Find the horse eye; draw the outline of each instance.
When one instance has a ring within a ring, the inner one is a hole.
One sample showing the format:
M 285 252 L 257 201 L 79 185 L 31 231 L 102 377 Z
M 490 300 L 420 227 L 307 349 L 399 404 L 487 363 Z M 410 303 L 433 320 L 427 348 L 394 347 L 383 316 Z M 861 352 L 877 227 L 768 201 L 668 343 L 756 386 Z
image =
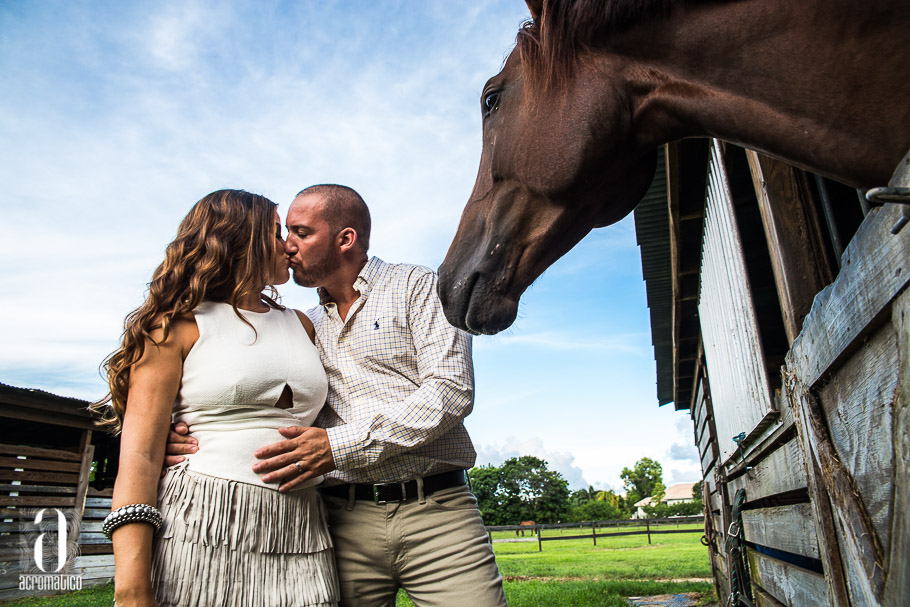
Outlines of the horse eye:
M 497 108 L 499 101 L 499 91 L 493 91 L 484 96 L 483 102 L 484 110 L 485 115 L 487 115 Z

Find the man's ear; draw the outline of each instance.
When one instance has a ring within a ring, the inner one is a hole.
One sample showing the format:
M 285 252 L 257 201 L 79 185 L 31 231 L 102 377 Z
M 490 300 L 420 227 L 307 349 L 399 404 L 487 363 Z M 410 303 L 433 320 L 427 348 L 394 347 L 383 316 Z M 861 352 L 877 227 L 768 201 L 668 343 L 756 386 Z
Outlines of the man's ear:
M 353 228 L 347 227 L 340 231 L 336 237 L 337 243 L 342 253 L 346 252 L 356 245 L 358 238 L 357 232 Z

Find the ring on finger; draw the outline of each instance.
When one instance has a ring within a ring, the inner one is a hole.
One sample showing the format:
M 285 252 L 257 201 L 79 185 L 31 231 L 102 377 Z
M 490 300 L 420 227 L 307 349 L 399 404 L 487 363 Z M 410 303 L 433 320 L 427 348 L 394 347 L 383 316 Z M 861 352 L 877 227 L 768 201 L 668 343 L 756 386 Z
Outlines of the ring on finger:
M 294 465 L 298 472 L 298 474 L 302 474 L 304 471 L 299 461 L 297 462 L 295 462 Z

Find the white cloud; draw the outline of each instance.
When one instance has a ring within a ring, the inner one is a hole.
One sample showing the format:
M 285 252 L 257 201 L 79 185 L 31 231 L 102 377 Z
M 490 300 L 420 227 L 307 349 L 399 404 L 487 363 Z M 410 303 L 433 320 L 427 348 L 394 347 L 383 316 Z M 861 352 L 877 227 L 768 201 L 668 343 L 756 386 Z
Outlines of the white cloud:
M 480 466 L 489 465 L 499 466 L 507 460 L 527 455 L 538 457 L 548 463 L 548 469 L 557 471 L 568 481 L 570 489 L 586 488 L 589 486 L 583 475 L 583 471 L 575 464 L 575 457 L 571 453 L 565 452 L 548 450 L 544 445 L 544 440 L 536 436 L 519 440 L 512 435 L 500 443 L 489 445 L 475 445 L 477 453 L 476 465 Z

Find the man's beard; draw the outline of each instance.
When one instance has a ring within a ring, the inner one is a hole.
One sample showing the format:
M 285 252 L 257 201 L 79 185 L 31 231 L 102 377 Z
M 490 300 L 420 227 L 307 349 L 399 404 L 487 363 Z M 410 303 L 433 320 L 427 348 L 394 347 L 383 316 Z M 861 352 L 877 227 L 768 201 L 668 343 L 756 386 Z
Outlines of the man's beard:
M 322 257 L 309 263 L 306 267 L 292 265 L 291 268 L 294 282 L 300 286 L 307 287 L 320 287 L 327 276 L 339 268 L 341 264 L 340 256 L 332 249 L 327 249 L 322 256 Z

